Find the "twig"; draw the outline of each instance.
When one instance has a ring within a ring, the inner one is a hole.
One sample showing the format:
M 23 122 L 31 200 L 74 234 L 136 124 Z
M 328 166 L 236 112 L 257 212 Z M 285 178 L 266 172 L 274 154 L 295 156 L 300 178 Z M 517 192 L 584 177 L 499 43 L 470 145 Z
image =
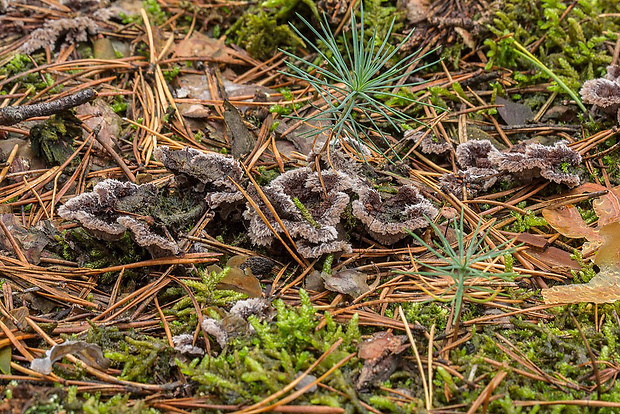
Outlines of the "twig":
M 92 89 L 85 89 L 68 96 L 49 102 L 23 106 L 7 107 L 0 109 L 0 125 L 5 126 L 13 125 L 33 117 L 49 116 L 85 103 L 90 101 L 96 97 L 97 93 Z
M 98 143 L 102 145 L 102 146 L 115 161 L 119 166 L 123 172 L 132 183 L 135 183 L 136 179 L 135 175 L 131 171 L 127 165 L 124 161 L 109 144 L 99 137 L 100 126 L 96 126 L 98 127 L 93 128 L 93 132 L 94 136 Z
M 18 151 L 20 145 L 16 144 L 15 144 L 6 162 L 6 166 L 0 172 L 0 184 L 6 176 Z

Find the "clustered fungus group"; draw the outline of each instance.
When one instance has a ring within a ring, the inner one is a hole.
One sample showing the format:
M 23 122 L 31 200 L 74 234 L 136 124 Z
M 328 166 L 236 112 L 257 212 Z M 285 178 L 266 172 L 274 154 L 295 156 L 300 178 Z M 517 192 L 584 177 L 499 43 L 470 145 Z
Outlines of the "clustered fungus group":
M 581 162 L 581 156 L 563 141 L 557 142 L 551 146 L 547 146 L 537 143 L 519 144 L 506 151 L 500 151 L 488 140 L 473 140 L 459 145 L 456 150 L 456 159 L 461 169 L 456 174 L 446 174 L 441 178 L 440 183 L 442 190 L 453 194 L 460 198 L 464 197 L 463 190 L 469 198 L 476 197 L 479 193 L 484 192 L 500 181 L 527 182 L 540 177 L 552 182 L 573 187 L 579 185 L 580 179 L 576 172 L 577 168 Z
M 247 222 L 247 230 L 251 243 L 260 246 L 270 246 L 279 234 L 287 233 L 293 239 L 300 255 L 306 258 L 318 258 L 325 254 L 351 252 L 352 248 L 342 225 L 343 215 L 349 206 L 352 213 L 371 237 L 383 244 L 392 244 L 406 236 L 408 231 L 426 226 L 426 217 L 433 218 L 437 213 L 436 208 L 413 186 L 404 186 L 395 194 L 383 194 L 374 189 L 369 181 L 355 173 L 329 169 L 314 171 L 309 166 L 289 170 L 258 190 L 243 178 L 243 170 L 236 159 L 216 153 L 206 153 L 189 148 L 175 151 L 163 146 L 155 150 L 154 155 L 174 176 L 177 193 L 172 195 L 168 189 L 150 184 L 124 183 L 111 179 L 100 182 L 91 192 L 76 196 L 59 209 L 59 215 L 64 219 L 76 221 L 94 237 L 107 241 L 119 239 L 128 231 L 134 241 L 148 250 L 154 258 L 182 254 L 178 241 L 179 229 L 188 224 L 188 219 L 198 217 L 209 209 L 213 211 L 228 212 L 234 209 L 244 210 L 242 216 Z M 168 207 L 170 197 L 176 197 L 176 216 L 181 218 L 172 225 L 164 220 L 164 207 Z M 253 202 L 248 201 L 236 185 L 247 188 L 246 194 Z
M 82 194 L 68 201 L 58 212 L 66 220 L 76 220 L 95 237 L 108 241 L 118 239 L 128 232 L 136 243 L 144 247 L 155 257 L 182 254 L 178 241 L 181 231 L 207 211 L 219 212 L 225 219 L 232 210 L 245 219 L 249 239 L 255 245 L 268 247 L 288 233 L 300 255 L 306 258 L 318 258 L 326 254 L 351 253 L 352 247 L 343 226 L 343 218 L 347 210 L 367 235 L 383 245 L 391 245 L 406 237 L 408 232 L 423 228 L 437 215 L 438 209 L 413 185 L 403 185 L 393 194 L 377 191 L 369 180 L 353 169 L 341 170 L 330 168 L 315 170 L 308 166 L 286 171 L 265 186 L 257 187 L 245 180 L 242 168 L 236 159 L 216 153 L 206 153 L 190 148 L 174 151 L 162 145 L 153 154 L 174 176 L 176 191 L 150 184 L 137 185 L 109 179 L 97 184 L 92 192 Z M 574 186 L 579 183 L 579 177 L 570 171 L 581 162 L 580 156 L 562 141 L 550 147 L 534 143 L 516 146 L 508 151 L 499 151 L 487 140 L 467 142 L 456 147 L 456 158 L 462 170 L 441 178 L 442 188 L 462 198 L 464 188 L 470 197 L 487 190 L 500 180 L 542 177 L 554 182 Z

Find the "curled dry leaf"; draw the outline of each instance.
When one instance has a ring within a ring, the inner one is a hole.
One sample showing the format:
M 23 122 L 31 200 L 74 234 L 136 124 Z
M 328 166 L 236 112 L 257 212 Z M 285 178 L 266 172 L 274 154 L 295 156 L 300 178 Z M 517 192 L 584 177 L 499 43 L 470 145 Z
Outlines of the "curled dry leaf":
M 366 284 L 367 275 L 351 269 L 338 272 L 331 275 L 325 273 L 321 273 L 321 277 L 323 280 L 326 288 L 331 291 L 349 295 L 356 298 L 370 290 L 370 287 Z
M 32 360 L 30 368 L 34 371 L 46 375 L 52 373 L 52 364 L 69 354 L 73 354 L 88 365 L 105 371 L 110 365 L 110 361 L 104 357 L 102 350 L 98 345 L 81 341 L 67 341 L 61 344 L 55 345 L 45 353 L 45 357 Z
M 364 389 L 377 383 L 388 379 L 391 374 L 395 371 L 400 362 L 396 356 L 408 348 L 407 337 L 403 335 L 397 336 L 388 331 L 374 334 L 372 338 L 361 343 L 358 349 L 358 356 L 365 361 L 356 384 L 358 389 Z
M 594 209 L 599 218 L 597 228 L 592 228 L 587 226 L 575 206 L 564 206 L 557 209 L 543 209 L 543 215 L 549 224 L 559 232 L 567 237 L 576 238 L 585 237 L 588 241 L 583 248 L 583 254 L 596 251 L 594 262 L 599 266 L 600 272 L 589 283 L 563 286 L 557 286 L 547 289 L 543 289 L 542 293 L 545 303 L 578 303 L 583 302 L 610 303 L 620 299 L 620 187 L 615 187 L 606 194 L 593 202 Z
M 228 261 L 226 266 L 230 268 L 230 270 L 217 286 L 218 289 L 227 290 L 231 290 L 245 294 L 252 298 L 257 298 L 262 296 L 262 291 L 259 280 L 252 274 L 252 269 L 248 267 L 241 268 L 248 258 L 248 256 L 238 255 L 230 258 Z M 210 272 L 215 271 L 217 274 L 223 270 L 217 265 L 212 265 L 206 268 Z

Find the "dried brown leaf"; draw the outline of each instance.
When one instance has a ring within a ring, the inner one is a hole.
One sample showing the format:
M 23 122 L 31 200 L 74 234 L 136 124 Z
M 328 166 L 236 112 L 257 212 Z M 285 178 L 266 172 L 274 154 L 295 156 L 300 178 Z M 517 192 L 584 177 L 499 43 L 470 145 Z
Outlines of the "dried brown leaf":
M 546 221 L 550 225 L 556 230 L 563 235 L 570 238 L 586 238 L 589 242 L 602 241 L 596 230 L 588 226 L 581 216 L 577 208 L 573 205 L 567 205 L 554 209 L 543 209 L 542 214 Z
M 203 57 L 211 61 L 236 65 L 241 65 L 245 63 L 244 61 L 235 57 L 238 54 L 233 49 L 225 45 L 223 41 L 209 37 L 195 30 L 191 37 L 179 43 L 175 50 L 176 55 L 180 57 Z
M 349 295 L 355 298 L 369 291 L 370 287 L 366 284 L 367 275 L 363 273 L 353 270 L 343 270 L 345 271 L 338 272 L 331 275 L 324 273 L 321 274 L 325 287 L 329 290 L 340 293 Z
M 88 365 L 105 371 L 110 365 L 110 361 L 104 357 L 103 353 L 99 345 L 94 344 L 83 341 L 67 341 L 61 344 L 54 345 L 50 350 L 46 351 L 45 357 L 32 360 L 30 369 L 45 375 L 52 373 L 52 364 L 69 354 L 73 354 Z

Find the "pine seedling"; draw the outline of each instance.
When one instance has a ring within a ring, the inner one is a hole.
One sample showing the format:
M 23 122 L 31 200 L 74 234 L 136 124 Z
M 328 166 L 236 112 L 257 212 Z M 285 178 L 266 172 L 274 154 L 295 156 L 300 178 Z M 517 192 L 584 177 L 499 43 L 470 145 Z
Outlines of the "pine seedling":
M 462 303 L 468 289 L 490 293 L 494 298 L 493 290 L 468 283 L 475 279 L 482 279 L 489 280 L 493 277 L 505 280 L 512 280 L 517 273 L 509 272 L 488 273 L 480 268 L 479 264 L 486 265 L 507 254 L 515 253 L 515 248 L 506 248 L 509 241 L 502 243 L 493 249 L 488 249 L 483 243 L 491 230 L 491 226 L 482 232 L 482 222 L 478 222 L 476 228 L 468 238 L 464 230 L 464 216 L 462 211 L 460 215 L 453 221 L 456 238 L 456 242 L 454 247 L 440 229 L 431 219 L 427 218 L 430 226 L 438 237 L 438 241 L 433 241 L 432 245 L 427 243 L 415 233 L 410 231 L 411 236 L 437 258 L 442 263 L 437 265 L 428 264 L 414 258 L 415 262 L 428 270 L 423 271 L 401 272 L 405 274 L 413 274 L 428 277 L 449 277 L 453 279 L 453 285 L 441 296 L 453 291 L 453 295 L 445 302 L 452 302 L 454 309 L 454 324 L 459 317 L 462 309 Z M 467 298 L 479 303 L 481 301 L 472 297 Z M 435 299 L 442 300 L 440 296 Z
M 365 161 L 360 143 L 385 156 L 385 152 L 380 149 L 373 138 L 380 137 L 397 159 L 401 159 L 390 143 L 380 124 L 386 124 L 400 133 L 402 124 L 413 123 L 423 124 L 421 121 L 396 108 L 387 105 L 383 99 L 397 98 L 408 102 L 432 106 L 412 98 L 398 95 L 394 89 L 418 85 L 424 82 L 404 83 L 398 85 L 400 81 L 437 62 L 418 65 L 411 71 L 406 71 L 413 64 L 422 60 L 435 50 L 422 55 L 417 51 L 399 60 L 395 64 L 388 66 L 411 37 L 413 31 L 394 47 L 389 42 L 394 25 L 394 18 L 384 39 L 378 39 L 376 27 L 369 39 L 365 38 L 364 10 L 362 5 L 360 12 L 360 28 L 353 10 L 350 17 L 350 36 L 345 36 L 342 42 L 344 53 L 340 49 L 339 43 L 324 17 L 318 30 L 302 17 L 298 16 L 318 40 L 317 44 L 313 43 L 295 27 L 291 28 L 317 53 L 323 64 L 314 63 L 281 49 L 288 58 L 285 63 L 292 72 L 289 76 L 307 82 L 316 92 L 323 102 L 314 114 L 299 118 L 306 122 L 318 122 L 321 126 L 317 128 L 312 128 L 305 134 L 308 138 L 329 131 L 329 142 L 333 143 L 344 138 L 355 145 L 351 145 Z M 319 47 L 318 41 L 324 46 Z

